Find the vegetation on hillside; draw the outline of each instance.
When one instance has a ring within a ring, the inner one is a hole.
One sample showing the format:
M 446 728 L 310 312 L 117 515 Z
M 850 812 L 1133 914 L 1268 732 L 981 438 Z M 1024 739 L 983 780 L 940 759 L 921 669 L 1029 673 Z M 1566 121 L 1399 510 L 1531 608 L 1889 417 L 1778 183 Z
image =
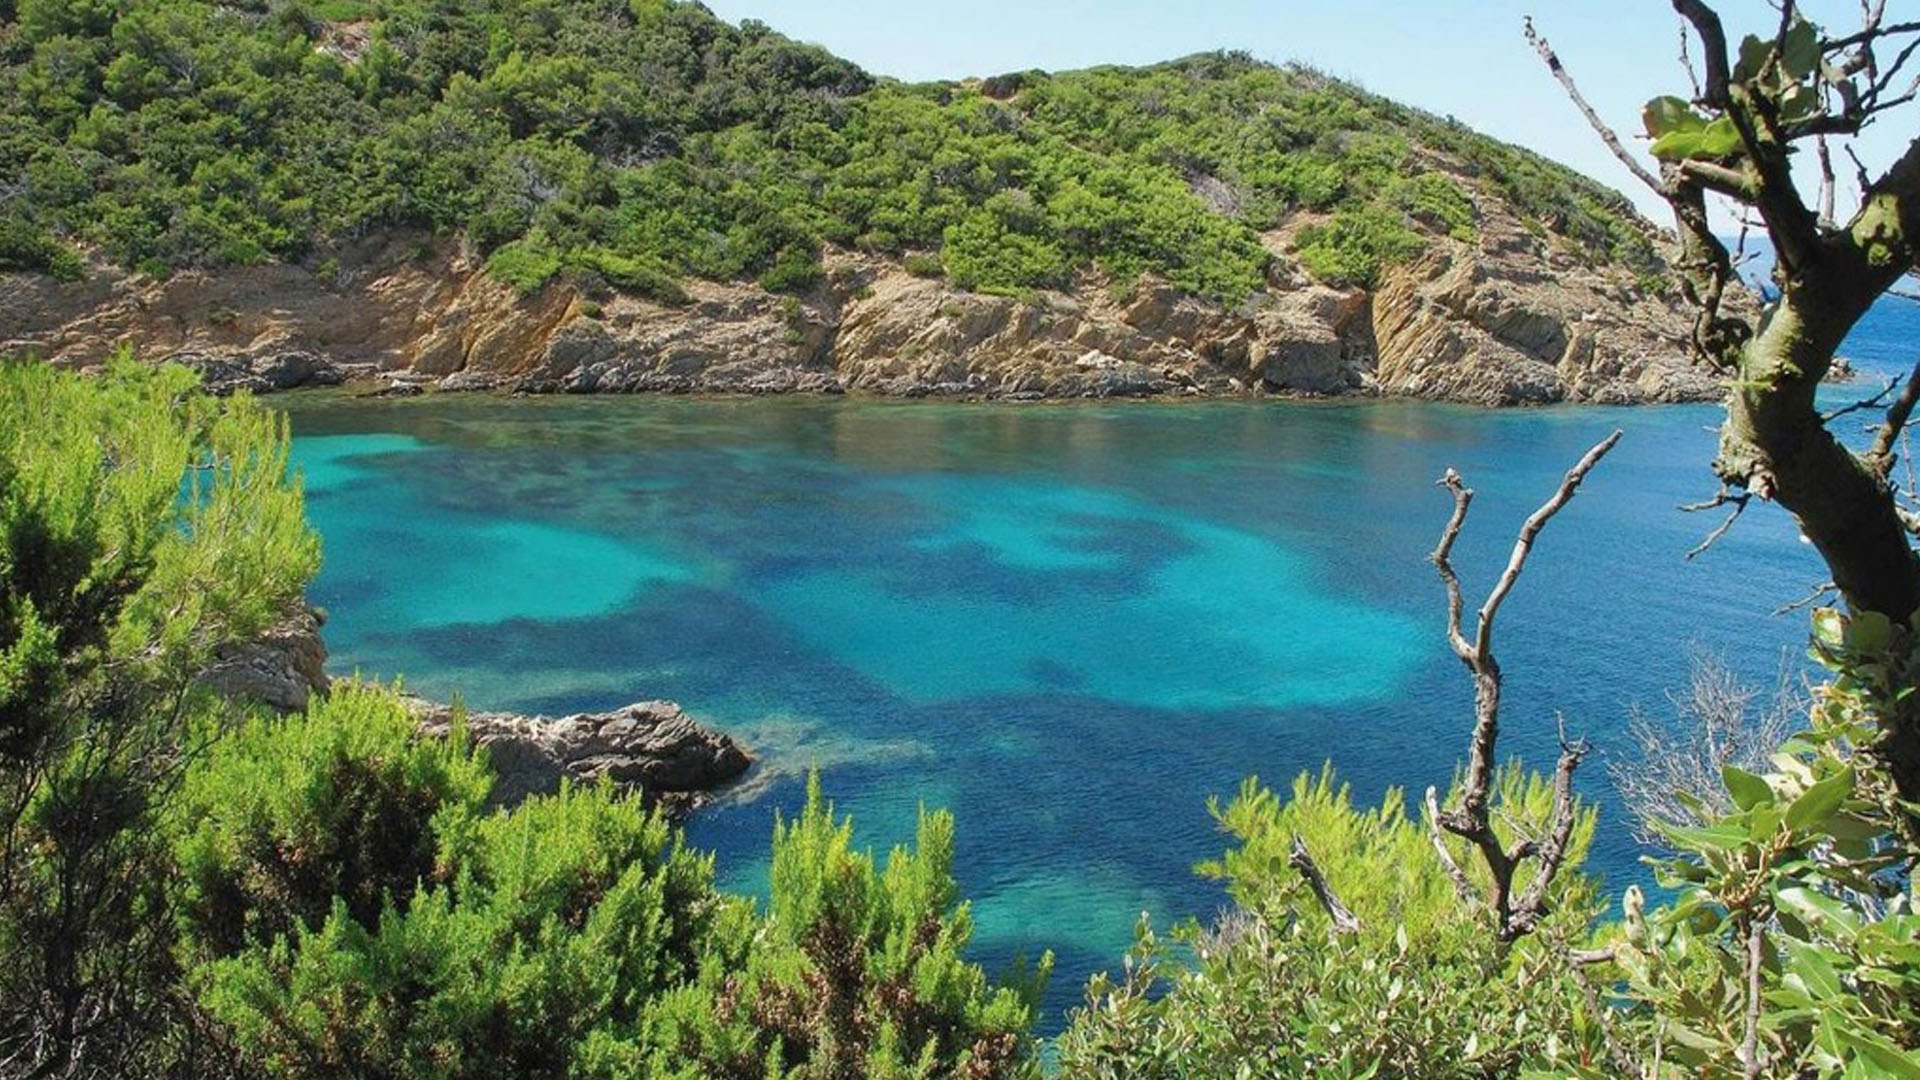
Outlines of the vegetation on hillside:
M 899 85 L 750 21 L 737 28 L 679 0 L 486 0 L 480 3 L 331 0 L 3 0 L 0 12 L 0 266 L 81 275 L 77 244 L 152 274 L 282 259 L 324 264 L 332 247 L 377 229 L 416 228 L 470 238 L 498 275 L 529 291 L 565 271 L 671 301 L 688 274 L 799 291 L 817 282 L 825 244 L 916 257 L 969 289 L 1010 292 L 1063 284 L 1094 265 L 1123 281 L 1151 271 L 1192 292 L 1233 301 L 1264 285 L 1272 258 L 1258 235 L 1303 210 L 1316 222 L 1298 235 L 1297 261 L 1325 281 L 1371 283 L 1383 263 L 1421 251 L 1434 235 L 1474 236 L 1474 187 L 1597 260 L 1654 265 L 1644 228 L 1618 195 L 1536 156 L 1302 68 L 1278 69 L 1235 55 L 1202 55 L 1149 68 L 1000 76 L 979 84 Z

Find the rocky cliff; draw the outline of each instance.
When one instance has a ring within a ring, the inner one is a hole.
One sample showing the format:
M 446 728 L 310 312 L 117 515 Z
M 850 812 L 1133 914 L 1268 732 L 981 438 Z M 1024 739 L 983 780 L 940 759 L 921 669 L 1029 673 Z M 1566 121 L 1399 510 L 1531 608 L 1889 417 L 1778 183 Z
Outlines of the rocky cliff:
M 1233 309 L 1188 296 L 1150 278 L 1124 286 L 1088 273 L 1073 290 L 1038 292 L 1020 299 L 966 292 L 943 280 L 913 276 L 900 262 L 847 252 L 828 252 L 826 282 L 801 297 L 772 294 L 752 285 L 690 281 L 685 303 L 664 303 L 565 278 L 528 297 L 490 276 L 457 243 L 394 234 L 362 241 L 316 269 L 278 263 L 154 280 L 102 265 L 73 285 L 36 274 L 0 273 L 0 355 L 32 353 L 75 368 L 98 363 L 119 347 L 201 366 L 215 386 L 261 391 L 356 380 L 376 388 L 502 389 L 527 392 L 867 392 L 891 395 L 953 394 L 1005 398 L 1271 393 L 1378 393 L 1487 404 L 1701 400 L 1718 396 L 1716 382 L 1685 359 L 1686 315 L 1677 302 L 1645 290 L 1623 268 L 1589 266 L 1549 237 L 1528 231 L 1488 199 L 1474 243 L 1442 238 L 1424 256 L 1386 269 L 1377 290 L 1328 288 L 1296 272 Z M 1284 253 L 1288 233 L 1279 231 L 1267 243 Z

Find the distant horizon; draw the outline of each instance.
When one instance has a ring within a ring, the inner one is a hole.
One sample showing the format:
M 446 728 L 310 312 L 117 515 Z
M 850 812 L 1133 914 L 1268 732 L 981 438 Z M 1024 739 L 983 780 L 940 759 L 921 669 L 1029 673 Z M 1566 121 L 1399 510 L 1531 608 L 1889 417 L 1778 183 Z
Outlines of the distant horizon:
M 878 75 L 910 82 L 953 81 L 1027 70 L 1066 71 L 1103 66 L 1146 66 L 1213 51 L 1243 52 L 1267 63 L 1303 65 L 1546 156 L 1620 192 L 1658 226 L 1672 227 L 1669 208 L 1614 159 L 1522 36 L 1524 20 L 1532 14 L 1597 110 L 1636 149 L 1640 108 L 1650 97 L 1688 91 L 1687 77 L 1679 64 L 1679 25 L 1667 3 L 1648 0 L 1644 14 L 1591 0 L 1350 0 L 1335 10 L 1294 0 L 1196 0 L 1177 9 L 1143 0 L 975 0 L 967 5 L 911 0 L 876 8 L 843 0 L 705 0 L 711 10 L 734 24 L 753 18 L 788 36 L 824 47 Z M 1857 144 L 1869 166 L 1889 164 L 1901 146 L 1896 121 L 1868 133 Z M 1721 3 L 1732 37 L 1775 16 L 1760 3 Z M 1850 4 L 1830 2 L 1801 5 L 1838 26 L 1859 16 Z M 1723 232 L 1739 230 L 1732 211 L 1714 207 Z

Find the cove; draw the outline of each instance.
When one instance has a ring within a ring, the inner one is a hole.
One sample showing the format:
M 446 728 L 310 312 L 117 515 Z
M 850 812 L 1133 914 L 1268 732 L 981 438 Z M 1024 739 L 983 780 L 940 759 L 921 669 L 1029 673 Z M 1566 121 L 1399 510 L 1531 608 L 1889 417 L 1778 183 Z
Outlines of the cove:
M 481 706 L 556 713 L 662 696 L 748 741 L 760 758 L 752 784 L 690 825 L 730 887 L 761 892 L 774 814 L 798 808 L 808 767 L 877 849 L 910 839 L 919 806 L 951 808 L 958 820 L 957 872 L 977 915 L 976 953 L 992 968 L 1051 947 L 1059 956 L 1045 1028 L 1055 1030 L 1091 972 L 1115 966 L 1143 910 L 1159 924 L 1216 913 L 1225 895 L 1190 869 L 1222 847 L 1206 805 L 1255 773 L 1277 786 L 1329 759 L 1367 801 L 1393 786 L 1444 785 L 1466 745 L 1471 688 L 1441 639 L 1441 589 L 1426 561 L 1450 505 L 1433 480 L 1452 465 L 1480 492 L 1456 559 L 1476 601 L 1502 566 L 1518 525 L 1584 448 L 1618 425 L 1627 437 L 1543 537 L 1529 573 L 1503 614 L 1498 649 L 1508 674 L 1504 751 L 1549 765 L 1559 716 L 1598 747 L 1581 788 L 1615 814 L 1603 767 L 1635 705 L 1658 713 L 1698 650 L 1720 653 L 1751 678 L 1769 680 L 1803 648 L 1805 615 L 1770 616 L 1824 574 L 1780 512 L 1754 513 L 1701 559 L 1683 557 L 1714 523 L 1674 508 L 1709 493 L 1714 407 L 1486 411 L 1407 402 L 973 405 L 796 398 L 359 399 L 327 393 L 284 397 L 326 562 L 312 595 L 327 610 L 332 666 Z M 1636 849 L 1604 827 L 1591 866 L 1617 883 L 1643 875 Z

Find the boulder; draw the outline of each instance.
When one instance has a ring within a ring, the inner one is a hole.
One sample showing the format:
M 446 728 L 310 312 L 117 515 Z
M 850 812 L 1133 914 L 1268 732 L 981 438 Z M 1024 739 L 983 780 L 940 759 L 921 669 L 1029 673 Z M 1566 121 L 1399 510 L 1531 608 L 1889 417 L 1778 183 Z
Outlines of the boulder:
M 512 805 L 534 795 L 557 792 L 563 778 L 578 783 L 596 783 L 603 777 L 678 815 L 704 803 L 709 792 L 742 776 L 752 761 L 744 749 L 731 737 L 702 727 L 671 701 L 636 702 L 607 712 L 575 714 L 556 718 L 501 712 L 472 712 L 465 715 L 465 732 L 478 744 L 488 748 L 497 778 L 492 798 L 497 805 Z M 456 710 L 449 706 L 410 698 L 423 735 L 446 738 L 455 723 Z

